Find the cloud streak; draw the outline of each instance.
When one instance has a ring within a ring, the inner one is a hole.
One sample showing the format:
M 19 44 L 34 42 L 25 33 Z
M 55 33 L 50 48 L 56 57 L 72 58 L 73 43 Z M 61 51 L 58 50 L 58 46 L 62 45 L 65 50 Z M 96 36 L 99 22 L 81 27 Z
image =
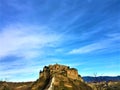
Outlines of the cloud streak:
M 0 57 L 2 57 L 6 56 L 10 54 L 14 54 L 26 56 L 29 55 L 33 56 L 37 55 L 38 51 L 39 51 L 45 47 L 54 47 L 56 43 L 60 41 L 60 38 L 58 34 L 54 32 L 50 31 L 49 31 L 38 26 L 36 27 L 37 26 L 24 27 L 26 26 L 18 27 L 12 26 L 14 27 L 10 26 L 12 27 L 3 28 L 2 32 L 0 34 L 0 43 L 1 41 L 0 48 Z M 42 52 L 41 53 L 42 55 Z M 27 55 L 24 55 L 25 54 Z
M 74 49 L 68 52 L 69 54 L 86 54 L 86 53 L 92 53 L 93 52 L 93 53 L 97 51 L 103 50 L 104 51 L 106 48 L 107 50 L 111 48 L 115 48 L 116 47 L 117 48 L 116 45 L 118 44 L 119 45 L 119 43 L 116 44 L 116 42 L 118 42 L 120 38 L 118 35 L 118 33 L 117 34 L 112 34 L 112 35 L 110 35 L 112 37 L 108 39 L 106 39 L 101 41 L 97 41 L 98 42 L 92 43 L 92 44 L 89 44 L 82 47 L 76 49 Z M 120 34 L 119 35 L 120 35 Z M 116 44 L 116 45 L 115 44 Z
M 81 54 L 88 53 L 98 50 L 103 49 L 107 46 L 103 46 L 99 43 L 93 43 L 95 44 L 91 44 L 77 49 L 73 49 L 73 50 L 68 53 L 70 54 Z

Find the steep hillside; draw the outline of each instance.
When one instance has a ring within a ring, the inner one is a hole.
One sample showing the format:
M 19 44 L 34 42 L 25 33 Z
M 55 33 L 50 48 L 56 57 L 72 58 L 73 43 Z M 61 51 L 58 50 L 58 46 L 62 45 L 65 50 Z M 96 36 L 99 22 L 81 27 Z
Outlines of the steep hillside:
M 31 88 L 31 90 L 92 90 L 87 84 L 86 85 L 80 75 L 78 75 L 78 73 L 76 69 L 68 67 L 69 66 L 60 65 L 56 64 L 54 65 L 45 66 L 43 69 L 43 71 L 40 71 L 40 75 L 38 80 L 35 82 L 33 84 Z

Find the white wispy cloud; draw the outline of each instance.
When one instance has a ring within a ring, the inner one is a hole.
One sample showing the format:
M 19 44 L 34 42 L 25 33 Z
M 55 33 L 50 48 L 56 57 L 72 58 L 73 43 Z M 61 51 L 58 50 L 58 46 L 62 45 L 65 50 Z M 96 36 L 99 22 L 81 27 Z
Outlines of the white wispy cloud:
M 80 54 L 87 53 L 101 49 L 105 48 L 106 46 L 101 45 L 101 43 L 94 43 L 86 46 L 80 47 L 82 48 L 73 49 L 73 50 L 68 53 L 70 54 Z
M 51 29 L 41 27 L 39 26 L 17 26 L 11 25 L 13 26 L 9 26 L 2 29 L 2 32 L 0 32 L 0 57 L 3 57 L 8 55 L 11 54 L 26 55 L 24 56 L 28 55 L 28 57 L 31 53 L 31 56 L 34 56 L 38 54 L 38 50 L 39 51 L 39 55 L 43 53 L 41 49 L 43 49 L 45 47 L 53 47 L 57 44 L 55 43 L 60 41 L 59 33 L 58 35 L 56 32 L 53 32 L 49 30 Z
M 90 53 L 96 51 L 107 49 L 111 49 L 112 48 L 115 47 L 115 42 L 119 40 L 120 38 L 118 35 L 119 34 L 115 35 L 111 35 L 111 38 L 99 41 L 98 41 L 94 43 L 88 44 L 90 45 L 85 45 L 85 46 L 75 49 L 72 50 L 67 53 L 69 54 L 81 54 Z M 117 44 L 119 44 L 118 42 Z M 117 47 L 116 46 L 116 48 L 117 48 Z M 112 46 L 113 46 L 113 47 L 112 47 Z

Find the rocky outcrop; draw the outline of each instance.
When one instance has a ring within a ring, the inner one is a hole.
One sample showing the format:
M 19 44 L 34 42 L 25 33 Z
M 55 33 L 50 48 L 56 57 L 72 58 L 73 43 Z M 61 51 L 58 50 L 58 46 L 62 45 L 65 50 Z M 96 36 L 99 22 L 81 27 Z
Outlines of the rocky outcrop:
M 80 75 L 78 75 L 78 71 L 74 68 L 70 68 L 69 66 L 59 65 L 60 64 L 57 64 L 53 65 L 45 66 L 43 69 L 43 71 L 40 71 L 39 75 L 39 79 L 35 82 L 33 84 L 31 88 L 31 90 L 92 90 L 87 84 L 86 85 Z
M 74 79 L 80 80 L 83 81 L 83 80 L 79 74 L 78 76 L 78 71 L 76 69 L 72 68 L 71 68 L 67 66 L 56 64 L 54 65 L 45 66 L 43 69 L 43 71 L 40 71 L 39 76 L 39 78 L 48 78 L 49 76 L 53 76 L 51 77 L 58 75 L 62 75 L 69 78 Z

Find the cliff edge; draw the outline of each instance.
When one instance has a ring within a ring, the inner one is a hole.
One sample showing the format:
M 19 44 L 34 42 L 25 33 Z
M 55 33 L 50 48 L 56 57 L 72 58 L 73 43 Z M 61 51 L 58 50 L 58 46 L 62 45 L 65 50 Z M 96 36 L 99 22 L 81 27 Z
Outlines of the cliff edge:
M 45 66 L 42 71 L 39 72 L 39 78 L 38 80 L 34 82 L 31 88 L 31 90 L 92 90 L 87 84 L 86 85 L 82 78 L 78 73 L 77 69 L 73 68 L 71 68 L 68 66 L 56 64 L 54 65 Z

